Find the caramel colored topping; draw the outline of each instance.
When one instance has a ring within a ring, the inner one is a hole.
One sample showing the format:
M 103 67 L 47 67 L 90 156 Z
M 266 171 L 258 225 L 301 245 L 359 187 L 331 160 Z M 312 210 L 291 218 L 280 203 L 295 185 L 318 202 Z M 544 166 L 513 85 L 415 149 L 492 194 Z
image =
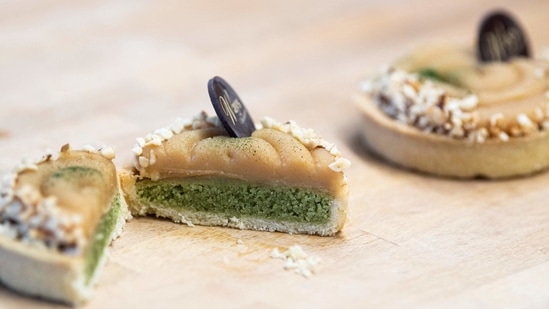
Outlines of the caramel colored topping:
M 343 158 L 335 146 L 322 139 L 311 130 L 303 129 L 293 122 L 283 124 L 265 117 L 251 137 L 239 138 L 230 138 L 215 117 L 208 117 L 204 112 L 187 121 L 178 120 L 175 125 L 162 129 L 137 140 L 137 144 L 132 150 L 135 155 L 135 165 L 141 177 L 156 179 L 182 176 L 203 175 L 222 175 L 233 178 L 261 182 L 280 181 L 290 185 L 317 187 L 329 190 L 342 186 L 346 180 L 341 172 L 350 165 L 349 161 Z M 172 134 L 160 134 L 169 129 Z M 319 152 L 325 153 L 319 156 Z
M 549 87 L 549 61 L 523 58 L 515 58 L 507 62 L 477 63 L 471 50 L 448 45 L 436 45 L 417 50 L 363 85 L 363 91 L 372 96 L 383 111 L 396 120 L 427 132 L 480 142 L 493 138 L 503 141 L 518 137 L 534 134 L 549 127 L 549 101 L 547 94 Z

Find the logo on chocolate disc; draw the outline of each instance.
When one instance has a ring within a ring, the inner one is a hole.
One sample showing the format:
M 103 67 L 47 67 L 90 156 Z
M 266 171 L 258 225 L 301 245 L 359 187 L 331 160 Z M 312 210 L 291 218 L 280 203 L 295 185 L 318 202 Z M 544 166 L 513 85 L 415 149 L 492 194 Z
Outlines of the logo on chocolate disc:
M 479 29 L 477 45 L 477 49 L 479 59 L 484 62 L 497 61 L 506 61 L 515 56 L 522 56 L 529 57 L 529 50 L 526 37 L 518 24 L 507 14 L 501 11 L 497 11 L 487 15 L 483 20 Z
M 253 121 L 247 110 L 238 96 L 231 86 L 224 80 L 220 77 L 216 76 L 208 81 L 208 90 L 211 101 L 215 111 L 218 117 L 230 136 L 235 137 L 246 137 L 251 136 L 252 132 L 255 131 L 255 126 Z

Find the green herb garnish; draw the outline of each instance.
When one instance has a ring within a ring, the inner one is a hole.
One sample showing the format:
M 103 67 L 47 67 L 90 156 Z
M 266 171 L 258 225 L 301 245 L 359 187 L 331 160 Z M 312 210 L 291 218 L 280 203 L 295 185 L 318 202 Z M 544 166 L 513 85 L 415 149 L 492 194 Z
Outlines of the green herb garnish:
M 445 83 L 452 84 L 451 78 L 440 73 L 434 69 L 430 68 L 423 68 L 425 69 L 421 69 L 418 73 L 421 78 L 425 79 L 429 79 Z

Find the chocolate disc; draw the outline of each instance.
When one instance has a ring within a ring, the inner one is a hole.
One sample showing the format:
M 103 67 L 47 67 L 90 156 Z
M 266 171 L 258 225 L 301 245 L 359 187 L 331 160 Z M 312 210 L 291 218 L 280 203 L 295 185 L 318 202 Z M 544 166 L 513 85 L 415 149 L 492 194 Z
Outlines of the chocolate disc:
M 482 22 L 479 31 L 477 45 L 477 54 L 480 60 L 484 62 L 497 61 L 506 61 L 515 56 L 522 56 L 529 57 L 529 50 L 527 40 L 525 35 L 518 24 L 507 14 L 501 11 L 497 11 L 487 15 Z
M 215 111 L 219 119 L 231 137 L 249 137 L 255 129 L 254 122 L 237 94 L 227 82 L 220 77 L 216 76 L 208 81 L 208 90 L 211 101 Z

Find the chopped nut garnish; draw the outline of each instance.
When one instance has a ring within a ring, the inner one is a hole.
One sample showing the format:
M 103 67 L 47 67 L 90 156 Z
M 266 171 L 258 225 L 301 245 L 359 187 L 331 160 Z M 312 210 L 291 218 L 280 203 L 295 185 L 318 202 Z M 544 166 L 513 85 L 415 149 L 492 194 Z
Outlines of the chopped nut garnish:
M 350 167 L 351 164 L 349 160 L 344 158 L 339 157 L 335 162 L 334 162 L 329 165 L 329 168 L 336 172 L 341 172 L 349 167 Z
M 15 170 L 19 173 L 27 171 L 34 171 L 37 169 L 37 165 L 33 162 L 26 158 L 22 160 L 19 165 L 16 166 Z
M 115 153 L 113 148 L 104 146 L 102 147 L 101 147 L 99 151 L 102 156 L 108 159 L 112 159 L 111 160 L 115 158 Z
M 534 73 L 537 78 L 544 78 L 545 76 L 545 69 L 543 68 L 536 68 L 535 72 Z
M 508 141 L 509 139 L 509 138 L 508 134 L 504 132 L 500 132 L 498 136 L 500 140 L 504 141 Z
M 371 96 L 380 109 L 386 114 L 400 123 L 418 128 L 423 132 L 444 135 L 458 139 L 467 139 L 481 144 L 492 137 L 503 141 L 508 141 L 510 137 L 521 137 L 542 130 L 549 129 L 545 123 L 549 115 L 549 111 L 544 111 L 540 106 L 534 109 L 531 116 L 524 114 L 517 115 L 516 124 L 505 125 L 503 113 L 496 113 L 491 116 L 486 127 L 481 127 L 478 121 L 479 116 L 477 111 L 478 99 L 475 95 L 469 95 L 462 98 L 452 97 L 441 87 L 430 80 L 420 80 L 419 75 L 392 68 L 387 68 L 377 77 L 362 84 L 361 90 Z M 544 78 L 546 71 L 542 68 L 535 73 Z M 545 104 L 545 108 L 549 108 L 549 104 Z M 549 98 L 549 91 L 546 96 Z
M 145 157 L 141 156 L 138 158 L 138 162 L 141 167 L 146 168 L 148 165 L 149 167 L 149 159 Z
M 18 176 L 22 173 L 35 172 L 41 163 L 56 159 L 50 150 L 38 161 L 23 160 L 15 169 L 13 173 L 3 176 L 0 186 L 0 234 L 20 241 L 34 247 L 61 252 L 68 255 L 79 255 L 87 242 L 79 224 L 82 220 L 81 216 L 60 211 L 56 196 L 43 196 L 40 190 L 27 185 L 16 186 Z M 83 147 L 82 151 L 95 152 L 99 153 L 108 159 L 114 158 L 114 151 L 110 148 L 104 146 L 98 150 L 89 145 Z M 63 153 L 73 151 L 67 143 L 59 151 Z
M 527 115 L 523 114 L 519 114 L 517 117 L 517 121 L 519 125 L 523 132 L 527 133 L 538 130 L 537 129 L 537 125 L 534 124 Z
M 90 145 L 84 145 L 82 148 L 82 150 L 89 152 L 93 152 L 92 153 L 97 151 L 96 148 Z
M 209 117 L 204 111 L 190 119 L 177 118 L 175 122 L 166 128 L 161 128 L 156 130 L 152 133 L 147 134 L 144 138 L 136 138 L 136 145 L 131 149 L 135 156 L 134 164 L 137 169 L 142 172 L 148 167 L 156 163 L 156 158 L 153 148 L 147 155 L 143 151 L 143 147 L 152 145 L 159 146 L 165 141 L 177 134 L 186 131 L 217 127 L 221 128 L 222 124 L 216 116 Z M 346 159 L 341 158 L 341 154 L 335 145 L 327 142 L 311 130 L 302 128 L 292 121 L 282 124 L 268 117 L 264 117 L 259 124 L 255 125 L 258 129 L 263 128 L 269 128 L 290 134 L 310 149 L 319 148 L 324 148 L 330 152 L 334 157 L 334 161 L 329 167 L 335 172 L 341 172 L 350 166 L 350 161 Z

